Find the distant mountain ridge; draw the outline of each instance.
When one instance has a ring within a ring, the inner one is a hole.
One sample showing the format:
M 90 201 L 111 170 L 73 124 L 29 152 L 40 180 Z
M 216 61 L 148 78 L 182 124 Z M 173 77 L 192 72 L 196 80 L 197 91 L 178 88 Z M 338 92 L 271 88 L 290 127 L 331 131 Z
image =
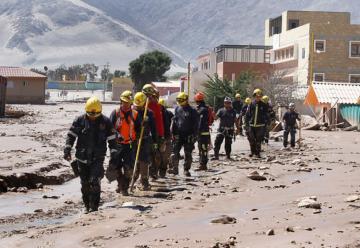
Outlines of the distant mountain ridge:
M 219 44 L 264 44 L 264 20 L 270 17 L 276 17 L 286 10 L 346 11 L 352 13 L 352 23 L 360 23 L 360 5 L 358 0 L 303 0 L 299 1 L 287 0 L 140 0 L 65 0 L 58 1 L 49 0 L 0 0 L 0 22 L 3 26 L 0 30 L 0 65 L 23 65 L 28 67 L 33 66 L 72 64 L 91 62 L 101 65 L 109 61 L 114 68 L 127 69 L 129 61 L 146 51 L 158 49 L 168 52 L 172 57 L 175 65 L 184 66 L 185 61 L 192 60 L 199 54 Z

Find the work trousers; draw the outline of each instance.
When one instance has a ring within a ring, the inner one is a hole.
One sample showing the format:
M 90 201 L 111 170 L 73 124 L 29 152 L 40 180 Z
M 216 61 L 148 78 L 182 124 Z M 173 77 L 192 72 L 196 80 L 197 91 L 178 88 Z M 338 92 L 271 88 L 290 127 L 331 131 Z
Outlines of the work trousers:
M 249 127 L 249 131 L 248 138 L 250 144 L 251 154 L 260 155 L 261 147 L 261 143 L 264 137 L 265 131 L 265 126 L 260 126 L 262 127 Z
M 210 142 L 210 134 L 206 134 L 208 135 L 199 135 L 198 143 L 199 157 L 200 167 L 206 167 L 208 162 L 208 154 Z
M 218 157 L 221 146 L 225 138 L 225 151 L 227 156 L 229 157 L 231 153 L 232 147 L 231 149 L 232 143 L 232 141 L 234 133 L 234 129 L 221 129 L 221 127 L 218 131 L 218 133 L 215 140 L 214 149 L 215 157 Z
M 287 147 L 288 143 L 288 136 L 290 132 L 290 143 L 291 147 L 295 147 L 295 140 L 296 130 L 295 126 L 285 126 L 283 139 L 283 143 L 284 147 Z
M 104 161 L 104 158 L 98 158 L 91 161 L 86 164 L 79 161 L 77 161 L 79 169 L 79 174 L 81 182 L 81 186 L 82 198 L 85 206 L 87 210 L 97 211 L 99 206 L 101 190 L 101 180 L 104 176 L 104 169 L 103 165 Z
M 178 173 L 178 169 L 180 157 L 180 152 L 183 147 L 184 149 L 185 156 L 184 167 L 184 171 L 186 171 L 190 170 L 192 162 L 192 152 L 194 148 L 194 144 L 191 139 L 191 136 L 179 135 L 174 140 L 172 144 L 172 154 L 170 160 L 170 173 L 177 175 Z

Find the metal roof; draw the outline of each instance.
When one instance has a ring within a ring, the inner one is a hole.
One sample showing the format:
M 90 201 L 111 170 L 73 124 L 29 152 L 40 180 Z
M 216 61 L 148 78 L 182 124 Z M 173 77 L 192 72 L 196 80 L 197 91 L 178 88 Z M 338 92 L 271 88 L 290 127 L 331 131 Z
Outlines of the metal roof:
M 0 76 L 2 76 L 8 78 L 46 78 L 46 76 L 36 73 L 24 68 L 19 67 L 1 66 L 0 67 Z
M 170 81 L 166 82 L 151 82 L 158 88 L 180 88 L 181 82 L 182 81 Z
M 333 104 L 337 103 L 348 104 L 353 104 L 357 102 L 357 100 L 360 96 L 360 84 L 356 83 L 352 83 L 330 82 L 313 82 L 312 86 L 314 90 L 319 103 L 329 103 Z

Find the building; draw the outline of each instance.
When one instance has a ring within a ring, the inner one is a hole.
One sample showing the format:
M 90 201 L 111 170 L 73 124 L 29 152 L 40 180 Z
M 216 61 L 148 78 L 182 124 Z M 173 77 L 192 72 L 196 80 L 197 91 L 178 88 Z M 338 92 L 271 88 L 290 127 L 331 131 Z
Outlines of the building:
M 132 92 L 134 86 L 132 81 L 131 78 L 125 77 L 115 77 L 113 78 L 112 89 L 112 100 L 115 101 L 120 101 L 120 96 L 122 92 L 126 90 L 131 90 Z
M 304 103 L 312 108 L 315 115 L 318 121 L 332 125 L 337 124 L 345 120 L 351 124 L 358 126 L 360 123 L 360 105 L 358 102 L 360 95 L 360 84 L 353 83 L 331 82 L 314 82 L 309 86 Z
M 6 96 L 6 92 L 7 82 L 6 78 L 0 76 L 0 117 L 1 117 L 5 116 L 5 112 Z
M 265 45 L 274 47 L 270 53 L 270 62 L 274 67 L 275 70 L 281 71 L 285 78 L 293 82 L 297 82 L 301 85 L 309 85 L 311 81 L 327 81 L 360 83 L 360 25 L 351 24 L 350 19 L 350 13 L 344 12 L 297 11 L 284 11 L 282 15 L 265 21 Z
M 272 69 L 272 65 L 270 63 L 270 54 L 271 46 L 245 45 L 221 45 L 214 48 L 214 50 L 202 55 L 197 58 L 197 62 L 198 66 L 194 68 L 191 81 L 191 87 L 193 91 L 202 90 L 204 83 L 208 80 L 208 76 L 212 77 L 216 73 L 220 79 L 226 79 L 232 81 L 237 80 L 242 72 L 247 71 L 251 71 L 258 74 L 259 78 L 263 78 L 264 75 L 269 73 Z
M 0 76 L 6 78 L 7 80 L 6 99 L 6 103 L 15 104 L 41 104 L 45 103 L 45 90 L 47 78 L 46 76 L 39 74 L 23 68 L 18 67 L 14 67 L 0 66 Z
M 181 81 L 169 81 L 167 82 L 153 82 L 152 84 L 156 87 L 159 92 L 160 96 L 165 97 L 163 96 L 168 96 L 172 94 L 180 92 L 181 86 Z

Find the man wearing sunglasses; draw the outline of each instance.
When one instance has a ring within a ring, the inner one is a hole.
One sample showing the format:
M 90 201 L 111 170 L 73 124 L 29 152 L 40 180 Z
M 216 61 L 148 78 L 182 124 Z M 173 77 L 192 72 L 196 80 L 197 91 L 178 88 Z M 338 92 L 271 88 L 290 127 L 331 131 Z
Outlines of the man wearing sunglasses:
M 104 169 L 103 164 L 107 149 L 107 142 L 111 150 L 116 149 L 115 137 L 115 131 L 109 118 L 108 118 L 102 114 L 102 106 L 98 98 L 92 97 L 87 100 L 85 107 L 86 113 L 76 118 L 72 124 L 66 138 L 66 145 L 64 151 L 64 159 L 71 162 L 71 150 L 76 140 L 77 140 L 76 147 L 75 160 L 72 164 L 74 171 L 74 173 L 79 175 L 81 180 L 81 190 L 86 212 L 93 211 L 97 211 L 99 206 L 101 189 L 101 180 L 104 175 Z

